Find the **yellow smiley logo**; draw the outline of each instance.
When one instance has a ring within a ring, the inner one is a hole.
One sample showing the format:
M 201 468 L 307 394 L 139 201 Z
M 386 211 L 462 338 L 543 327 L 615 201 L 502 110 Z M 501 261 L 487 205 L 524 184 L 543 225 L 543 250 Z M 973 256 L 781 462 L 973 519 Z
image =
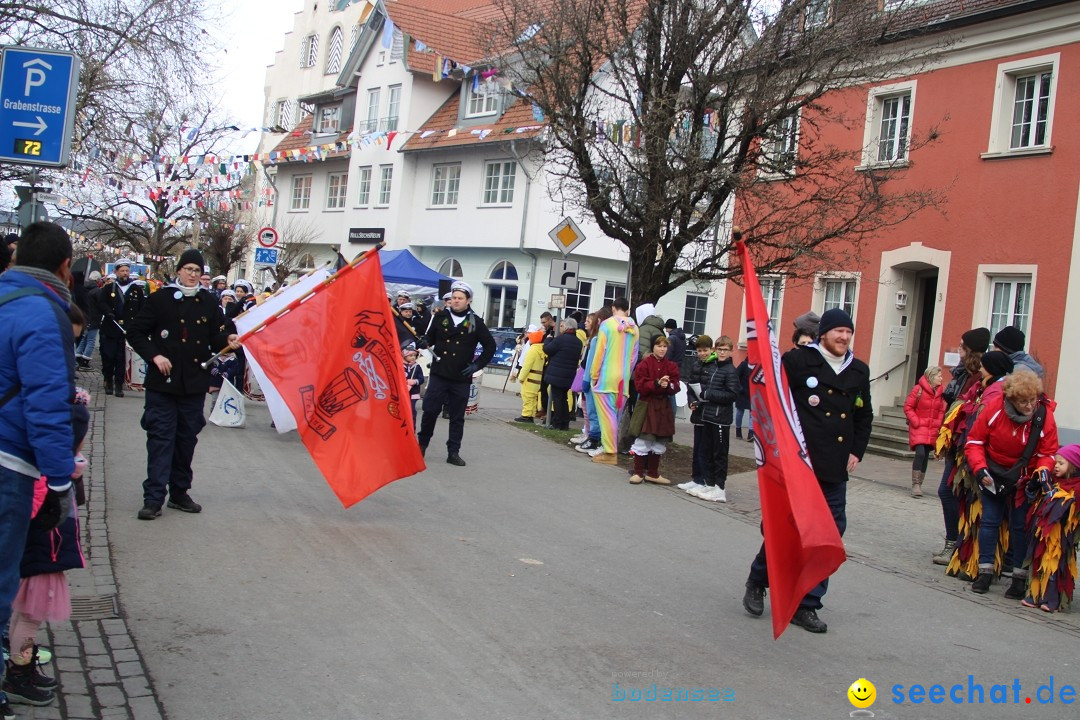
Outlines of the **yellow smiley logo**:
M 876 688 L 872 683 L 864 678 L 860 678 L 849 687 L 847 692 L 849 700 L 854 707 L 861 709 L 869 708 L 874 702 L 876 698 Z

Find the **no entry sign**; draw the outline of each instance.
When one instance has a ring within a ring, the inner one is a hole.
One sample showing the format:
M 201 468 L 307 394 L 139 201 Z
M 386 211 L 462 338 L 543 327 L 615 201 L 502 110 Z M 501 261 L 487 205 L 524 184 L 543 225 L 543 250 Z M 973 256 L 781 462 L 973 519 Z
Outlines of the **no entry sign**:
M 258 231 L 257 240 L 262 247 L 268 248 L 272 248 L 276 246 L 279 240 L 278 232 L 273 227 L 264 227 Z

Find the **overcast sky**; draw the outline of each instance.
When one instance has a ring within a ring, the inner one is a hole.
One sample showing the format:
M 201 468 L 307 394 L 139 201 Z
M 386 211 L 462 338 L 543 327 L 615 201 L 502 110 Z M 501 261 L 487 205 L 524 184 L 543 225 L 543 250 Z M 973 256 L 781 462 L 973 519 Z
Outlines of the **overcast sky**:
M 305 0 L 220 0 L 225 18 L 222 30 L 225 38 L 214 64 L 220 68 L 220 85 L 222 92 L 222 101 L 240 127 L 245 128 L 262 125 L 265 75 L 267 66 L 273 61 L 275 53 L 283 48 L 284 35 L 292 29 L 294 15 L 303 9 Z M 253 133 L 246 138 L 244 144 L 247 151 L 253 150 L 257 142 L 257 134 Z

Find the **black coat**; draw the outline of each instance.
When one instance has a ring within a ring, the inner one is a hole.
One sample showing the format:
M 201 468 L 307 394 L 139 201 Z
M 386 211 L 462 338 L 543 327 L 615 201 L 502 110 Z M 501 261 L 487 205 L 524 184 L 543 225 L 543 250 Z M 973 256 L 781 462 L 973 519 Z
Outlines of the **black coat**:
M 675 328 L 667 336 L 670 344 L 667 358 L 675 363 L 680 368 L 680 373 L 684 373 L 684 368 L 688 366 L 686 354 L 687 346 L 687 342 L 685 334 L 681 328 Z
M 399 343 L 399 347 L 403 349 L 410 344 L 417 346 L 420 344 L 419 338 L 423 335 L 422 331 L 416 323 L 415 313 L 412 319 L 406 320 L 399 314 L 395 312 L 394 315 L 395 327 Z
M 545 382 L 557 388 L 569 389 L 573 383 L 579 363 L 582 348 L 582 344 L 575 331 L 567 331 L 555 337 L 544 340 L 543 347 L 548 359 L 547 367 L 544 373 Z
M 424 339 L 434 355 L 429 374 L 454 382 L 471 383 L 471 375 L 461 375 L 469 364 L 474 362 L 473 358 L 478 344 L 483 348 L 475 363 L 478 369 L 485 367 L 492 359 L 496 350 L 495 341 L 481 318 L 469 309 L 465 320 L 456 326 L 447 308 L 434 315 L 432 323 Z
M 733 424 L 733 405 L 738 393 L 738 373 L 730 359 L 709 361 L 702 363 L 695 358 L 691 371 L 685 381 L 689 383 L 701 383 L 701 395 L 688 388 L 689 401 L 702 404 L 702 419 L 710 424 L 729 425 Z
M 191 298 L 183 297 L 175 286 L 166 286 L 151 295 L 138 316 L 130 322 L 127 340 L 132 347 L 147 363 L 145 387 L 150 390 L 179 395 L 190 394 L 204 394 L 209 390 L 210 372 L 200 365 L 228 344 L 228 335 L 235 332 L 234 324 L 225 318 L 211 291 L 202 288 Z M 160 374 L 152 360 L 157 355 L 165 355 L 173 365 L 169 379 Z
M 749 390 L 750 369 L 748 359 L 744 359 L 737 367 L 739 383 L 739 392 L 735 402 L 735 408 L 744 411 L 751 409 L 750 388 Z
M 127 330 L 130 323 L 140 312 L 148 300 L 143 283 L 133 280 L 126 293 L 115 281 L 100 288 L 94 295 L 95 306 L 91 308 L 92 312 L 98 314 L 101 318 L 100 333 L 106 337 L 113 338 L 123 337 L 124 333 L 120 328 Z
M 782 358 L 812 465 L 819 481 L 823 483 L 835 483 L 848 481 L 847 466 L 849 455 L 854 455 L 861 460 L 868 444 L 873 420 L 868 367 L 863 361 L 852 358 L 847 366 L 837 375 L 815 346 L 806 346 L 788 351 Z

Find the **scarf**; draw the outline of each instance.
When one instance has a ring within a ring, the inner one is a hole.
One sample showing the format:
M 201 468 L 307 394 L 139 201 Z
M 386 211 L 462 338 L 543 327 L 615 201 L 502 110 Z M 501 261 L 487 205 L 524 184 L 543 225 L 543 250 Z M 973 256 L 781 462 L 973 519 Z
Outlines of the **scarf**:
M 1019 412 L 1007 397 L 1004 402 L 1004 408 L 1008 418 L 1018 425 L 1023 425 L 1027 423 L 1033 418 L 1034 410 L 1030 413 L 1026 415 L 1019 414 Z M 1038 405 L 1036 404 L 1035 408 L 1037 409 Z
M 182 293 L 184 297 L 194 297 L 200 289 L 202 289 L 201 285 L 197 285 L 193 287 L 189 288 L 181 285 L 177 282 L 170 285 L 169 287 L 177 289 Z
M 15 265 L 10 269 L 29 276 L 45 285 L 55 292 L 65 303 L 71 304 L 72 300 L 71 293 L 68 287 L 62 282 L 60 278 L 53 273 L 43 269 L 29 266 Z

